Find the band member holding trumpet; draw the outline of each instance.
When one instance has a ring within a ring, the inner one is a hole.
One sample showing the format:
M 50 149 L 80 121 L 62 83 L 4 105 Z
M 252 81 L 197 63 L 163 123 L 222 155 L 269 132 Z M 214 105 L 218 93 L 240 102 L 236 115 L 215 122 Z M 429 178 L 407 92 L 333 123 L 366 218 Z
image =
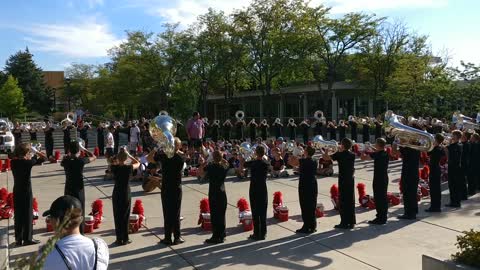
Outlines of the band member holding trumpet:
M 128 234 L 131 203 L 131 198 L 129 182 L 130 177 L 133 173 L 133 171 L 139 169 L 140 163 L 137 159 L 130 155 L 126 149 L 122 148 L 117 156 L 117 164 L 111 164 L 111 170 L 113 174 L 114 186 L 112 197 L 112 201 L 114 220 L 115 225 L 116 243 L 118 245 L 125 245 L 131 243 Z M 131 159 L 131 164 L 126 164 L 127 159 Z
M 69 148 L 69 154 L 65 155 L 61 163 L 61 165 L 64 169 L 66 177 L 65 186 L 65 190 L 64 195 L 69 195 L 74 197 L 80 200 L 82 207 L 83 213 L 85 213 L 85 201 L 84 180 L 83 171 L 86 164 L 96 161 L 96 157 L 82 145 L 77 141 L 71 141 Z M 87 156 L 83 158 L 78 156 L 81 149 Z M 80 227 L 80 231 L 83 235 L 84 228 L 84 224 L 83 221 Z
M 30 142 L 37 142 L 37 127 L 33 126 L 29 126 L 31 127 L 28 129 L 30 137 Z
M 231 137 L 231 130 L 233 126 L 233 125 L 230 120 L 231 119 L 227 119 L 223 124 L 223 136 L 225 140 L 226 141 L 230 141 Z
M 429 179 L 429 183 L 430 195 L 431 203 L 429 208 L 424 211 L 429 212 L 441 212 L 441 174 L 440 161 L 445 155 L 445 151 L 442 146 L 444 140 L 444 136 L 438 132 L 435 136 L 435 145 L 432 151 L 431 150 L 428 154 L 430 158 L 429 163 L 430 170 Z
M 267 139 L 268 135 L 268 129 L 270 126 L 268 124 L 266 119 L 265 119 L 263 120 L 262 120 L 260 124 L 261 138 L 265 141 Z
M 219 135 L 220 124 L 219 120 L 214 120 L 211 126 L 211 135 L 213 142 L 217 143 Z
M 357 127 L 358 125 L 356 120 L 354 116 L 349 116 L 349 120 L 348 118 L 350 128 L 351 136 L 351 140 L 356 142 L 358 141 L 357 137 Z
M 38 152 L 31 148 L 31 144 L 27 143 L 21 143 L 15 147 L 11 164 L 12 173 L 14 178 L 14 188 L 13 186 L 15 216 L 14 223 L 16 246 L 39 244 L 40 242 L 32 238 L 33 234 L 33 212 L 32 207 L 33 197 L 32 193 L 31 172 L 32 167 L 37 164 L 42 162 L 48 158 L 40 152 Z M 33 157 L 30 155 L 33 150 Z M 36 159 L 38 155 L 41 159 Z
M 82 121 L 80 121 L 78 125 L 78 129 L 80 134 L 80 138 L 84 141 L 85 145 L 83 146 L 88 149 L 88 131 L 90 128 L 90 124 L 86 122 Z
M 288 121 L 287 128 L 288 126 L 290 140 L 294 141 L 296 138 L 296 129 L 297 125 L 295 124 L 295 120 L 292 118 L 291 117 Z
M 344 120 L 340 120 L 339 123 L 338 127 L 339 135 L 339 141 L 342 141 L 345 137 L 346 139 L 346 130 L 348 126 L 345 122 Z
M 71 134 L 70 132 L 73 127 L 72 125 L 67 125 L 67 122 L 63 122 L 63 128 L 62 126 L 63 136 L 64 154 L 70 153 L 69 152 L 69 148 L 71 140 Z
M 258 126 L 258 124 L 256 123 L 254 118 L 253 117 L 249 123 L 248 123 L 250 138 L 250 142 L 253 143 L 255 142 L 257 137 L 256 136 L 256 130 Z
M 45 144 L 46 156 L 50 159 L 53 155 L 54 142 L 53 135 L 54 129 L 52 126 L 50 121 L 47 121 L 44 130 Z
M 361 157 L 361 160 L 374 160 L 373 192 L 374 194 L 376 210 L 377 214 L 375 219 L 367 222 L 370 224 L 381 225 L 386 224 L 388 211 L 388 201 L 387 197 L 388 183 L 388 174 L 389 156 L 385 150 L 386 140 L 382 138 L 377 138 L 375 146 L 375 152 L 368 154 L 364 152 Z
M 304 143 L 307 144 L 309 140 L 309 132 L 310 126 L 309 121 L 308 119 L 304 119 L 300 124 L 301 129 L 302 127 L 303 133 L 302 131 L 303 139 Z
M 280 118 L 276 118 L 273 124 L 272 125 L 273 129 L 274 127 L 275 137 L 276 138 L 282 137 L 282 132 L 283 124 L 281 122 Z
M 341 219 L 340 224 L 334 226 L 335 228 L 344 229 L 353 229 L 356 223 L 355 210 L 354 170 L 355 154 L 351 152 L 352 142 L 350 139 L 346 138 L 342 140 L 337 152 L 332 155 L 329 152 L 325 153 L 324 158 L 338 161 L 339 173 L 338 173 L 339 201 L 339 210 Z

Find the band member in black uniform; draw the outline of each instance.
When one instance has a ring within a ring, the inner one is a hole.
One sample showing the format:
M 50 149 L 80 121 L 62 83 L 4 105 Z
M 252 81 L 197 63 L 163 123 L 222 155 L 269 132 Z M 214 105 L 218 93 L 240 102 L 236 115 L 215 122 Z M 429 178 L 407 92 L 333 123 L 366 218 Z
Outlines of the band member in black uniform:
M 400 152 L 402 159 L 401 184 L 404 204 L 404 214 L 398 217 L 400 219 L 407 219 L 412 220 L 416 219 L 418 212 L 417 192 L 419 179 L 419 173 L 420 151 L 411 148 L 405 147 L 401 147 L 399 148 L 397 144 L 394 144 L 392 149 L 394 154 Z
M 113 132 L 114 142 L 114 153 L 115 155 L 118 154 L 119 143 L 120 137 L 121 128 L 118 124 L 117 127 L 116 125 Z
M 256 136 L 256 130 L 258 126 L 258 125 L 255 121 L 255 119 L 252 119 L 249 123 L 248 125 L 249 129 L 250 141 L 252 144 L 254 143 L 257 137 Z
M 368 122 L 366 123 L 364 123 L 362 127 L 362 139 L 364 143 L 370 141 L 370 127 Z
M 470 169 L 468 173 L 471 178 L 469 178 L 468 187 L 469 195 L 472 196 L 476 194 L 478 189 L 480 188 L 479 182 L 480 178 L 480 136 L 477 132 L 472 135 L 471 141 L 470 164 L 471 164 Z
M 304 223 L 302 227 L 295 232 L 299 233 L 312 233 L 316 232 L 316 217 L 315 213 L 316 209 L 318 192 L 318 186 L 316 176 L 317 162 L 312 159 L 312 158 L 315 153 L 315 149 L 308 145 L 305 152 L 306 153 L 305 158 L 299 159 L 295 157 L 289 158 L 289 164 L 293 167 L 299 167 L 299 182 L 298 191 L 301 211 L 302 219 Z
M 82 204 L 83 213 L 85 213 L 85 201 L 84 180 L 83 171 L 85 165 L 96 160 L 96 158 L 92 153 L 85 149 L 80 149 L 80 144 L 76 141 L 71 141 L 69 148 L 69 154 L 64 157 L 61 163 L 61 165 L 64 169 L 66 177 L 64 195 L 69 195 L 79 199 Z M 82 158 L 78 157 L 79 152 L 80 150 L 84 151 L 87 157 Z M 84 227 L 84 222 L 80 227 L 80 231 L 83 235 Z
M 79 125 L 79 130 L 80 136 L 79 136 L 85 143 L 84 147 L 88 149 L 88 129 L 90 128 L 89 124 L 85 123 L 81 123 L 83 124 Z
M 13 130 L 12 131 L 13 135 L 15 139 L 15 146 L 17 146 L 21 144 L 22 142 L 22 132 L 23 132 L 22 128 L 19 123 L 20 122 L 16 122 Z
M 357 122 L 353 119 L 349 121 L 349 125 L 351 130 L 350 129 L 351 135 L 351 140 L 356 141 L 354 142 L 358 142 L 357 135 L 357 126 L 358 126 Z
M 104 135 L 105 129 L 102 123 L 98 128 L 97 126 L 97 145 L 99 149 L 99 154 L 100 156 L 104 156 L 105 143 L 105 139 Z
M 212 230 L 212 237 L 204 242 L 214 244 L 223 243 L 226 236 L 225 232 L 226 224 L 225 216 L 227 205 L 227 198 L 224 184 L 227 171 L 229 168 L 228 162 L 222 157 L 222 153 L 217 150 L 213 152 L 213 162 L 205 166 L 204 160 L 201 160 L 200 173 L 201 176 L 209 181 L 209 187 L 208 198 L 210 207 Z
M 293 140 L 293 142 L 296 138 L 296 129 L 297 125 L 295 123 L 293 119 L 289 120 L 289 121 L 287 126 L 289 131 L 289 136 L 290 140 Z
M 243 167 L 250 169 L 250 180 L 249 195 L 252 212 L 254 228 L 254 233 L 248 237 L 253 240 L 265 240 L 267 229 L 266 222 L 268 197 L 266 181 L 269 168 L 269 164 L 264 159 L 266 149 L 262 146 L 258 146 L 255 150 L 256 159 L 250 161 L 244 162 Z
M 445 205 L 448 207 L 461 207 L 462 193 L 462 185 L 465 180 L 461 171 L 462 150 L 462 146 L 459 142 L 462 136 L 461 131 L 455 129 L 452 133 L 451 143 L 447 146 L 448 168 L 448 184 L 450 195 L 450 203 Z
M 11 162 L 11 167 L 14 180 L 14 188 L 13 186 L 15 216 L 14 223 L 16 246 L 39 244 L 41 242 L 33 239 L 33 212 L 32 205 L 33 199 L 31 179 L 31 170 L 33 166 L 46 160 L 46 158 L 43 154 L 39 152 L 31 158 L 30 153 L 31 151 L 29 143 L 22 143 L 16 146 L 13 153 L 14 157 Z M 37 154 L 41 159 L 37 159 Z
M 323 131 L 323 122 L 320 120 L 316 120 L 314 124 L 314 136 L 319 135 L 320 135 L 324 136 Z
M 71 134 L 70 132 L 73 127 L 74 126 L 69 125 L 62 128 L 63 134 L 63 135 L 64 153 L 67 154 L 69 153 L 69 148 L 71 141 Z
M 54 142 L 53 135 L 54 129 L 51 125 L 51 123 L 52 122 L 48 121 L 46 122 L 46 126 L 44 130 L 45 144 L 46 154 L 48 158 L 51 158 L 53 155 Z
M 246 124 L 244 120 L 237 120 L 236 124 L 235 122 L 236 132 L 236 137 L 238 140 L 242 140 L 244 139 L 244 135 L 243 131 Z
M 469 180 L 470 178 L 468 172 L 470 171 L 471 161 L 471 148 L 472 144 L 470 142 L 471 137 L 472 133 L 471 131 L 464 131 L 461 140 L 462 146 L 463 144 L 462 155 L 462 163 L 461 161 L 462 172 L 464 176 L 463 178 L 464 180 L 461 185 L 462 200 L 466 200 L 468 199 L 468 195 L 469 189 L 466 184 L 470 182 Z
M 379 225 L 386 224 L 388 211 L 388 201 L 387 197 L 388 183 L 388 174 L 389 156 L 385 150 L 386 140 L 382 138 L 377 138 L 375 146 L 375 152 L 369 154 L 363 153 L 361 157 L 362 160 L 374 160 L 373 192 L 374 194 L 376 210 L 377 214 L 375 220 L 368 221 L 369 224 L 374 224 Z
M 30 140 L 30 142 L 37 142 L 37 129 L 33 127 L 32 126 L 29 130 Z
M 375 122 L 375 139 L 381 138 L 382 136 L 382 132 L 383 124 L 380 119 L 376 119 Z
M 429 188 L 430 192 L 431 204 L 429 208 L 424 211 L 429 212 L 441 212 L 441 174 L 440 161 L 445 155 L 445 149 L 441 146 L 444 140 L 443 134 L 438 133 L 435 135 L 435 139 L 434 148 L 428 154 L 430 158 L 429 165 L 430 169 L 429 180 Z
M 179 138 L 175 138 L 175 153 L 172 158 L 168 158 L 167 155 L 162 152 L 153 150 L 147 158 L 149 162 L 161 164 L 162 172 L 162 177 L 161 196 L 164 221 L 164 226 L 165 238 L 160 242 L 166 245 L 179 244 L 184 242 L 180 235 L 180 215 L 182 196 L 182 173 L 184 166 L 184 154 L 180 151 L 182 144 Z M 174 237 L 174 241 L 172 243 L 172 233 Z
M 337 152 L 330 156 L 327 152 L 323 157 L 328 160 L 330 159 L 335 160 L 338 162 L 339 171 L 338 176 L 339 200 L 339 209 L 341 220 L 340 224 L 334 226 L 335 228 L 344 229 L 353 229 L 356 222 L 355 212 L 354 175 L 354 170 L 355 154 L 350 151 L 352 147 L 352 141 L 347 138 L 342 140 Z
M 328 127 L 330 134 L 330 140 L 337 140 L 336 137 L 336 132 L 337 128 L 335 120 L 334 120 L 330 122 L 329 121 Z
M 216 143 L 218 141 L 219 135 L 219 129 L 220 127 L 219 120 L 214 120 L 214 121 L 211 125 L 211 134 L 212 140 Z
M 223 136 L 225 140 L 226 141 L 230 141 L 231 137 L 231 130 L 233 126 L 230 120 L 231 119 L 227 119 L 223 124 Z
M 338 128 L 339 132 L 339 141 L 342 141 L 345 137 L 346 139 L 346 130 L 348 126 L 346 125 L 345 121 L 340 121 L 339 124 Z
M 131 198 L 129 182 L 130 176 L 132 175 L 133 171 L 138 169 L 140 165 L 140 162 L 129 154 L 127 150 L 122 148 L 117 156 L 117 164 L 111 164 L 111 170 L 113 174 L 114 186 L 112 196 L 112 201 L 114 220 L 115 225 L 116 243 L 118 245 L 125 245 L 131 243 L 128 235 L 129 229 L 129 221 L 131 205 Z M 131 164 L 126 164 L 127 159 L 131 159 Z
M 301 127 L 303 132 L 302 131 L 303 139 L 303 140 L 305 144 L 308 143 L 309 139 L 309 132 L 310 126 L 309 121 L 310 120 L 306 119 L 305 120 L 301 122 L 299 126 Z
M 276 138 L 282 137 L 282 131 L 283 125 L 284 124 L 280 123 L 280 119 L 278 117 L 272 125 L 273 129 L 274 127 L 275 137 Z
M 268 131 L 269 125 L 268 125 L 266 120 L 265 119 L 260 123 L 260 127 L 261 137 L 264 141 L 267 139 L 268 135 Z

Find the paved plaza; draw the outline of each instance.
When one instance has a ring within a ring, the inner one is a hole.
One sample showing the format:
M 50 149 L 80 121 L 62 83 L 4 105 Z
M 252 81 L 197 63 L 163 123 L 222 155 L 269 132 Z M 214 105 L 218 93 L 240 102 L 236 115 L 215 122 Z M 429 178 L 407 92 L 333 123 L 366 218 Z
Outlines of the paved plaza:
M 384 226 L 370 226 L 366 222 L 374 217 L 375 211 L 357 207 L 357 225 L 353 231 L 336 230 L 332 227 L 339 222 L 339 215 L 333 208 L 329 193 L 331 185 L 337 181 L 337 177 L 318 177 L 319 194 L 318 198 L 326 207 L 326 216 L 318 219 L 318 231 L 311 235 L 300 235 L 293 232 L 302 226 L 298 199 L 298 178 L 292 175 L 288 178 L 268 180 L 269 203 L 267 237 L 265 241 L 253 242 L 246 239 L 251 232 L 244 232 L 238 221 L 237 200 L 242 197 L 248 198 L 248 181 L 233 177 L 226 180 L 226 190 L 228 195 L 227 222 L 227 241 L 218 245 L 205 245 L 204 240 L 210 237 L 210 233 L 202 231 L 197 224 L 199 212 L 199 201 L 208 195 L 208 184 L 199 182 L 195 177 L 183 178 L 182 225 L 182 234 L 186 242 L 180 245 L 167 247 L 158 243 L 163 236 L 163 221 L 159 189 L 147 194 L 143 192 L 140 182 L 132 182 L 132 203 L 139 198 L 143 200 L 146 217 L 146 226 L 130 236 L 133 244 L 118 247 L 111 244 L 115 241 L 111 198 L 113 182 L 103 180 L 106 163 L 103 158 L 85 167 L 87 212 L 92 201 L 99 198 L 104 201 L 104 223 L 89 237 L 102 237 L 110 247 L 110 269 L 248 269 L 374 269 L 421 269 L 421 255 L 426 254 L 442 259 L 448 259 L 456 250 L 455 246 L 456 236 L 471 228 L 480 229 L 480 195 L 465 202 L 462 209 L 445 209 L 442 213 L 428 214 L 423 211 L 428 206 L 429 198 L 420 201 L 420 212 L 417 221 L 396 220 L 395 216 L 404 212 L 401 205 L 390 208 L 388 224 Z M 63 194 L 65 175 L 59 164 L 47 164 L 35 167 L 32 174 L 33 192 L 39 203 L 40 212 L 46 211 L 53 200 Z M 284 201 L 289 208 L 290 216 L 288 222 L 280 222 L 273 218 L 271 202 L 275 191 L 281 191 L 284 196 Z M 371 184 L 373 171 L 373 162 L 356 161 L 356 182 L 367 183 L 367 193 L 372 194 Z M 16 248 L 10 245 L 10 266 L 17 259 L 31 254 L 38 246 Z M 392 162 L 390 168 L 390 191 L 397 192 L 401 162 Z M 52 234 L 46 232 L 45 220 L 41 218 L 34 227 L 34 237 L 44 243 Z M 9 242 L 13 243 L 13 220 L 1 220 L 0 227 L 9 226 Z M 0 173 L 0 187 L 7 186 L 7 173 Z M 448 189 L 444 182 L 443 202 L 447 203 Z M 9 172 L 9 191 L 13 186 L 13 178 Z

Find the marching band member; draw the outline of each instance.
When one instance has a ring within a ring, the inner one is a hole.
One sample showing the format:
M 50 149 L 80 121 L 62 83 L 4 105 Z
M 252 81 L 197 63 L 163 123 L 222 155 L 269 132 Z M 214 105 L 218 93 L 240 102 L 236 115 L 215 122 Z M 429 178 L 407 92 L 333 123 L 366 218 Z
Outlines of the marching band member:
M 13 131 L 12 129 L 12 133 L 15 139 L 15 146 L 17 146 L 21 144 L 22 142 L 22 132 L 23 132 L 22 128 L 19 123 L 20 122 L 15 122 L 15 125 Z
M 298 190 L 301 212 L 302 219 L 304 223 L 302 227 L 295 232 L 299 233 L 306 233 L 308 234 L 316 232 L 316 228 L 317 226 L 315 213 L 316 209 L 318 193 L 318 186 L 316 176 L 317 162 L 312 159 L 312 158 L 315 153 L 315 149 L 308 145 L 305 152 L 305 157 L 300 159 L 296 157 L 291 157 L 289 160 L 289 164 L 293 167 L 299 167 L 299 177 Z
M 349 119 L 349 125 L 351 129 L 351 140 L 356 142 L 358 141 L 357 137 L 357 127 L 358 125 L 355 119 L 352 117 L 353 118 Z
M 131 204 L 131 198 L 129 180 L 134 171 L 138 169 L 140 165 L 140 162 L 127 152 L 126 149 L 121 149 L 119 154 L 117 156 L 117 164 L 112 164 L 111 169 L 113 175 L 114 185 L 112 196 L 112 201 L 115 229 L 116 239 L 115 243 L 118 245 L 125 245 L 131 243 L 128 235 Z M 131 160 L 131 164 L 125 164 L 128 158 Z
M 345 122 L 346 121 L 341 120 L 339 123 L 338 129 L 339 131 L 339 141 L 342 141 L 345 137 L 346 139 L 346 130 L 348 126 L 347 125 Z
M 268 135 L 268 128 L 270 127 L 267 122 L 265 118 L 263 121 L 261 121 L 260 125 L 259 125 L 261 133 L 261 138 L 265 141 L 267 139 Z
M 86 124 L 86 123 L 82 121 L 78 124 L 78 128 L 79 130 L 80 136 L 79 136 L 85 143 L 84 147 L 88 149 L 88 131 L 90 127 L 90 125 Z
M 388 189 L 388 174 L 389 156 L 385 150 L 386 140 L 382 138 L 377 138 L 375 146 L 375 152 L 369 154 L 363 153 L 360 160 L 374 160 L 373 192 L 374 193 L 375 203 L 377 214 L 375 219 L 367 222 L 370 224 L 381 225 L 386 224 L 387 219 L 388 207 L 387 191 Z
M 377 117 L 377 119 L 375 119 L 375 139 L 381 138 L 382 136 L 382 132 L 383 124 L 380 119 L 380 117 Z
M 370 127 L 368 122 L 365 122 L 362 127 L 362 137 L 363 143 L 369 142 L 370 140 Z
M 249 169 L 251 174 L 250 181 L 249 195 L 252 212 L 254 227 L 254 233 L 248 237 L 253 240 L 265 240 L 267 229 L 266 222 L 268 198 L 268 195 L 266 182 L 269 165 L 264 159 L 265 152 L 265 148 L 260 145 L 255 150 L 256 159 L 245 162 L 243 159 L 244 167 Z
M 97 145 L 99 149 L 99 154 L 100 156 L 104 156 L 105 146 L 105 138 L 104 136 L 105 128 L 103 124 L 100 124 L 97 128 Z
M 330 156 L 328 152 L 324 155 L 326 159 L 337 160 L 339 169 L 338 180 L 338 185 L 340 193 L 339 195 L 340 205 L 339 210 L 341 219 L 340 224 L 334 226 L 335 228 L 344 229 L 353 229 L 356 223 L 355 210 L 355 201 L 354 170 L 355 154 L 350 151 L 352 147 L 352 141 L 347 138 L 342 140 L 337 152 Z
M 213 142 L 217 143 L 219 135 L 219 128 L 220 128 L 219 124 L 219 120 L 214 120 L 211 126 L 211 135 Z
M 254 143 L 257 137 L 256 136 L 256 130 L 258 126 L 258 124 L 256 123 L 254 118 L 253 117 L 249 123 L 248 123 L 250 138 L 250 142 L 253 143 Z
M 120 137 L 121 128 L 122 128 L 119 123 L 116 123 L 113 133 L 114 141 L 114 155 L 118 154 L 119 143 Z
M 288 127 L 290 140 L 293 140 L 293 142 L 296 138 L 296 129 L 297 125 L 295 123 L 293 119 L 292 120 L 292 121 L 289 120 L 287 127 Z
M 479 188 L 480 190 L 480 134 L 476 133 L 475 132 L 472 136 L 471 141 L 472 145 L 471 158 L 471 172 L 470 172 L 474 177 L 472 184 L 472 189 L 471 187 L 470 191 L 474 190 L 476 194 Z M 473 188 L 474 185 L 476 189 Z M 472 195 L 473 192 L 469 194 Z
M 47 157 L 50 158 L 53 156 L 54 141 L 53 136 L 54 129 L 51 125 L 51 122 L 49 121 L 46 122 L 46 126 L 44 129 L 45 144 L 46 154 Z
M 212 237 L 204 241 L 207 243 L 216 244 L 225 242 L 226 232 L 225 234 L 226 222 L 225 217 L 227 205 L 227 196 L 225 190 L 225 184 L 224 184 L 229 163 L 222 157 L 222 152 L 215 150 L 212 155 L 213 157 L 213 162 L 205 166 L 205 162 L 203 158 L 201 160 L 200 173 L 201 177 L 208 179 L 209 185 L 208 198 L 210 207 L 212 230 Z
M 402 157 L 401 183 L 404 205 L 404 214 L 397 217 L 400 219 L 405 219 L 412 220 L 416 219 L 418 212 L 417 192 L 419 179 L 419 173 L 420 151 L 410 148 L 406 147 L 402 147 L 399 148 L 397 144 L 394 144 L 392 150 L 394 154 L 400 153 Z
M 82 210 L 85 214 L 85 199 L 84 180 L 83 171 L 85 165 L 92 162 L 96 160 L 96 157 L 89 151 L 85 148 L 81 149 L 79 142 L 75 141 L 71 141 L 69 148 L 69 154 L 65 155 L 60 165 L 64 168 L 66 178 L 64 195 L 69 195 L 79 199 L 82 205 Z M 84 151 L 87 157 L 81 158 L 78 156 L 80 150 Z M 84 229 L 84 224 L 83 221 L 80 227 L 80 231 L 83 235 Z
M 281 123 L 279 118 L 278 117 L 272 125 L 273 129 L 274 127 L 275 137 L 276 138 L 282 137 L 282 132 L 283 124 Z
M 15 147 L 13 155 L 14 157 L 11 162 L 11 167 L 14 180 L 13 194 L 15 214 L 14 225 L 16 246 L 22 246 L 31 245 L 40 243 L 40 241 L 33 239 L 33 211 L 32 207 L 33 197 L 32 193 L 31 172 L 33 166 L 47 159 L 41 152 L 34 153 L 33 158 L 30 154 L 32 150 L 29 143 L 21 143 Z M 38 155 L 40 158 L 36 159 Z
M 471 189 L 470 184 L 474 178 L 474 176 L 468 173 L 471 171 L 471 158 L 472 144 L 470 141 L 473 133 L 468 130 L 463 133 L 461 140 L 463 146 L 462 157 L 461 167 L 462 165 L 462 172 L 464 176 L 464 180 L 461 187 L 462 193 L 462 200 L 467 200 L 469 193 L 475 193 L 475 191 Z M 474 185 L 471 186 L 475 189 Z
M 309 139 L 309 132 L 310 126 L 309 121 L 308 119 L 304 119 L 300 124 L 299 126 L 303 129 L 302 136 L 303 134 L 303 140 L 305 144 L 308 143 Z
M 244 130 L 243 130 L 246 125 L 246 123 L 242 118 L 240 121 L 240 119 L 235 123 L 236 131 L 236 136 L 237 140 L 239 140 L 243 141 L 244 139 Z
M 336 128 L 337 130 L 336 121 L 334 120 L 328 122 L 328 128 L 330 132 L 330 139 L 332 140 L 336 140 Z
M 323 130 L 324 130 L 323 127 L 323 121 L 322 123 L 321 119 L 319 119 L 314 122 L 314 136 L 319 135 L 321 135 L 325 137 L 323 133 L 324 133 Z
M 71 137 L 70 130 L 74 127 L 70 125 L 67 126 L 63 127 L 62 126 L 63 136 L 64 154 L 68 154 L 69 152 L 69 146 L 71 142 Z
M 231 135 L 231 130 L 233 126 L 233 125 L 230 120 L 231 119 L 227 119 L 223 124 L 223 136 L 225 140 L 226 141 L 230 141 Z
M 33 127 L 32 126 L 29 130 L 30 140 L 30 142 L 37 142 L 37 128 Z
M 180 216 L 182 196 L 182 187 L 181 183 L 182 179 L 182 173 L 184 166 L 184 153 L 180 151 L 182 144 L 179 138 L 175 137 L 175 153 L 172 158 L 168 158 L 166 154 L 162 152 L 154 150 L 150 153 L 147 159 L 149 163 L 156 163 L 161 165 L 162 171 L 162 180 L 161 193 L 162 207 L 164 219 L 164 228 L 165 238 L 160 241 L 162 244 L 169 245 L 174 245 L 183 243 L 186 241 L 180 237 Z M 172 235 L 173 233 L 174 241 L 172 241 Z
M 429 180 L 429 187 L 430 193 L 431 203 L 429 208 L 424 211 L 429 212 L 441 212 L 441 174 L 440 161 L 445 155 L 445 151 L 442 146 L 441 146 L 444 140 L 444 136 L 438 132 L 435 136 L 435 140 L 434 147 L 428 154 L 430 158 L 429 165 L 430 169 Z
M 455 130 L 450 134 L 452 134 L 451 143 L 447 146 L 448 168 L 448 183 L 450 195 L 450 203 L 444 206 L 450 207 L 454 207 L 458 208 L 461 207 L 462 193 L 462 183 L 465 181 L 463 177 L 461 170 L 462 150 L 462 146 L 459 142 L 461 138 L 462 134 L 460 130 Z

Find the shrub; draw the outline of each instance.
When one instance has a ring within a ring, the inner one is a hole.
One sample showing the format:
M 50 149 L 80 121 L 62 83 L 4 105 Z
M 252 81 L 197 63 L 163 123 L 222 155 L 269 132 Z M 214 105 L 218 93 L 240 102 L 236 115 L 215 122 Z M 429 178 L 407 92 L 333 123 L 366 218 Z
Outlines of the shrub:
M 456 245 L 460 251 L 452 255 L 453 260 L 460 263 L 470 266 L 476 267 L 480 267 L 480 231 L 476 231 L 472 230 L 464 232 L 464 235 L 460 236 L 457 236 L 457 241 Z

